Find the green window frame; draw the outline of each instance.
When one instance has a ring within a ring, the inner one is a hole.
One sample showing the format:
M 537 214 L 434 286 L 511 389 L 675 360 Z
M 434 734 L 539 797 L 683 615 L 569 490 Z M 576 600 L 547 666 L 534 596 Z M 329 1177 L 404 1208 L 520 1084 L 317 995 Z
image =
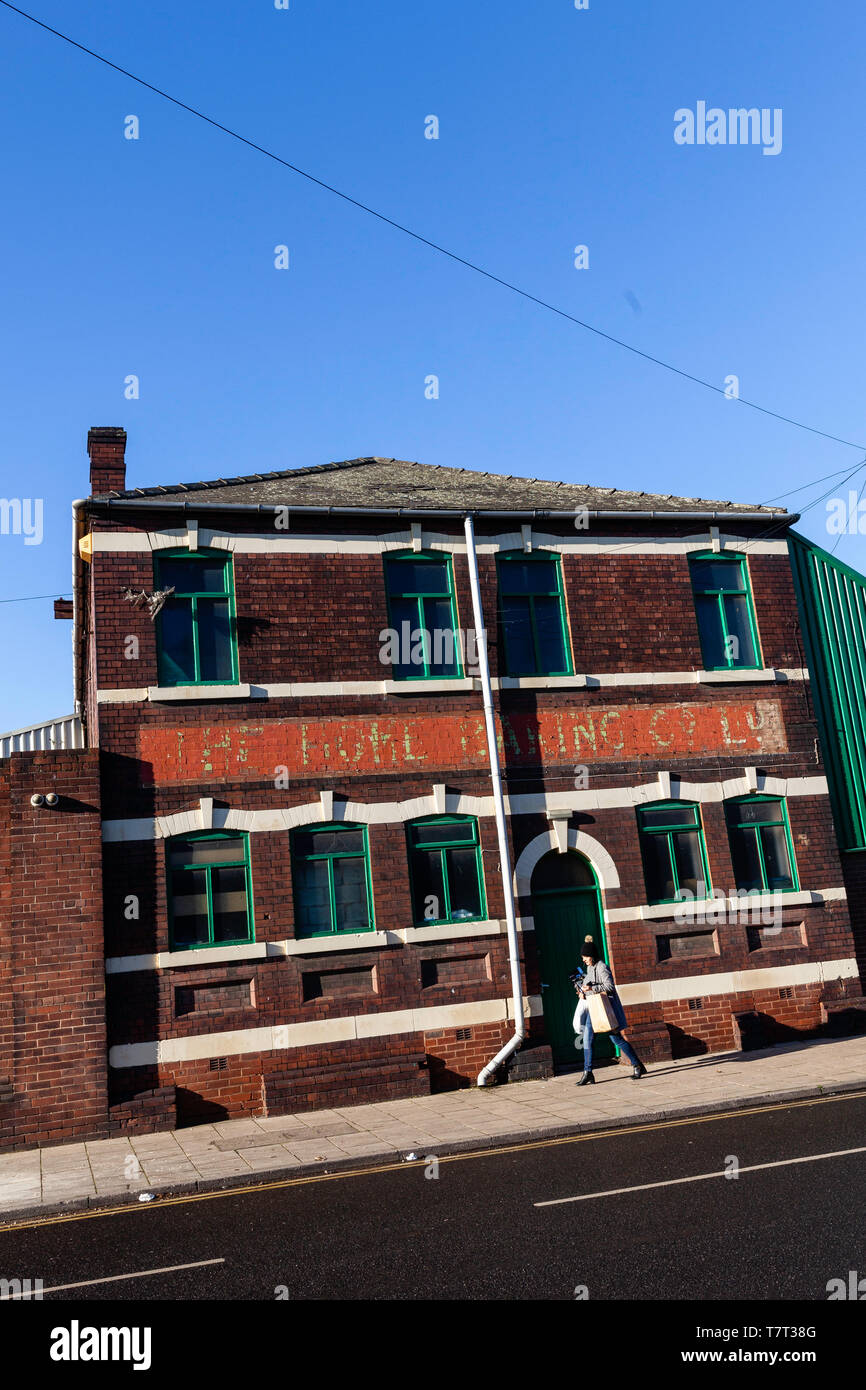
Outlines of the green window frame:
M 254 941 L 253 897 L 248 834 L 244 832 L 195 832 L 166 840 L 166 872 L 171 950 L 197 950 L 218 946 L 243 944 Z M 243 893 L 242 912 L 236 898 Z M 187 923 L 195 923 L 192 931 Z
M 656 904 L 681 901 L 687 892 L 697 900 L 704 900 L 713 896 L 700 809 L 696 803 L 669 801 L 653 803 L 636 809 L 648 904 Z M 693 872 L 697 867 L 701 873 L 700 878 Z
M 291 851 L 295 920 L 295 934 L 297 939 L 375 931 L 367 826 L 344 822 L 305 826 L 291 832 Z
M 759 794 L 728 799 L 724 804 L 735 881 L 739 892 L 795 892 L 799 890 L 799 879 L 785 798 Z
M 410 822 L 406 830 L 414 925 L 431 926 L 485 920 L 487 911 L 481 847 L 477 818 L 469 816 L 436 816 Z M 441 910 L 433 915 L 427 915 L 425 908 L 431 897 Z
M 166 601 L 156 618 L 156 631 L 159 683 L 163 686 L 197 686 L 238 684 L 239 679 L 232 557 L 224 551 L 172 549 L 160 553 L 154 560 L 156 588 L 174 587 L 174 592 Z
M 762 669 L 762 658 L 746 557 L 714 552 L 703 552 L 689 557 L 689 566 L 703 661 L 705 670 Z M 736 656 L 732 645 L 736 642 Z
M 570 637 L 566 614 L 561 558 L 557 552 L 538 550 L 529 553 L 522 551 L 504 552 L 497 557 L 499 616 L 505 671 L 510 676 L 573 675 L 573 666 Z
M 463 671 L 457 625 L 457 616 L 451 556 L 444 552 L 422 551 L 404 551 L 384 556 L 386 597 L 389 625 L 397 635 L 399 660 L 393 663 L 393 678 L 399 680 L 460 679 Z M 416 651 L 422 660 L 413 659 Z

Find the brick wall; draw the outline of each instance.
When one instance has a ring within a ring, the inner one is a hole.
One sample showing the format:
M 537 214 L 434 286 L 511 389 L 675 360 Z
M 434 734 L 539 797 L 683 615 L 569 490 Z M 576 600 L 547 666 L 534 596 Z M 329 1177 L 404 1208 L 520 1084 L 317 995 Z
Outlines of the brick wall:
M 97 753 L 82 751 L 15 754 L 0 765 L 0 854 L 3 860 L 0 887 L 0 1082 L 11 1086 L 11 1096 L 0 1096 L 0 1149 L 57 1143 L 107 1133 L 107 1111 L 99 773 Z M 61 798 L 56 808 L 30 806 L 31 795 L 53 793 Z

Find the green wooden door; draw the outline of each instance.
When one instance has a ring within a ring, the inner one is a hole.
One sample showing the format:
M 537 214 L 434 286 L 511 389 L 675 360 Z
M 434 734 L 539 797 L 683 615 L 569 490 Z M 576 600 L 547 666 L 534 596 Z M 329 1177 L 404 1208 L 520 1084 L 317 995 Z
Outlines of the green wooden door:
M 545 1026 L 548 1041 L 552 1047 L 554 1063 L 560 1065 L 580 1062 L 582 1054 L 574 1046 L 573 1019 L 578 1000 L 569 977 L 578 967 L 583 968 L 581 949 L 587 936 L 594 938 L 596 947 L 606 960 L 606 944 L 600 920 L 597 889 L 592 887 L 533 892 L 533 907 Z M 593 1060 L 614 1056 L 614 1045 L 605 1035 L 596 1035 L 593 1046 Z

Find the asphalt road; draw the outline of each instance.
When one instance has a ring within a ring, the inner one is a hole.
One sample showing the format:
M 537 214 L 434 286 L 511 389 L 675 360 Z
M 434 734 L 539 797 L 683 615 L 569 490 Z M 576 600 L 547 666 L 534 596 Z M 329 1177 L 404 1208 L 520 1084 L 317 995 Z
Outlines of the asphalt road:
M 113 1214 L 93 1214 L 31 1228 L 0 1230 L 0 1278 L 42 1278 L 45 1301 L 275 1300 L 364 1299 L 573 1300 L 584 1287 L 590 1300 L 826 1300 L 829 1279 L 866 1278 L 866 1097 L 857 1097 L 534 1145 L 440 1161 L 438 1177 L 426 1177 L 424 1165 L 288 1184 L 274 1188 L 149 1206 Z M 740 1176 L 681 1182 L 675 1180 L 733 1171 L 736 1160 Z M 114 1277 L 193 1264 L 197 1266 L 118 1280 Z M 830 1153 L 838 1156 L 798 1164 L 787 1161 Z M 624 1188 L 618 1195 L 586 1196 Z

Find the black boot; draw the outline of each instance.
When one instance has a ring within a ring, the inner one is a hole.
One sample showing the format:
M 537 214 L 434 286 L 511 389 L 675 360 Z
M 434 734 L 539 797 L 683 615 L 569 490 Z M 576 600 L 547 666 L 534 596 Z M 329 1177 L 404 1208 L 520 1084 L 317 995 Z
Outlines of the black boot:
M 647 1069 L 638 1057 L 637 1065 L 633 1067 L 632 1075 L 632 1079 L 640 1079 L 647 1074 Z
M 592 1070 L 584 1071 L 582 1078 L 576 1084 L 579 1086 L 590 1084 L 595 1084 L 595 1078 Z

